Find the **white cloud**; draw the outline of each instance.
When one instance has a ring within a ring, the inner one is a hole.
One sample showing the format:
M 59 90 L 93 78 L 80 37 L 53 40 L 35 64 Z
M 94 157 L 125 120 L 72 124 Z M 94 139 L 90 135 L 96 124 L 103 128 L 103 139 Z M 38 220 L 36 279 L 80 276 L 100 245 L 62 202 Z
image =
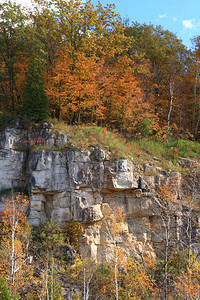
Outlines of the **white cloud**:
M 175 18 L 174 16 L 173 21 L 176 22 L 177 20 L 176 16 Z
M 168 15 L 167 14 L 163 14 L 159 16 L 160 19 L 167 18 L 168 18 Z
M 182 23 L 184 29 L 194 29 L 196 27 L 195 22 L 196 20 L 193 18 L 189 20 L 183 20 Z

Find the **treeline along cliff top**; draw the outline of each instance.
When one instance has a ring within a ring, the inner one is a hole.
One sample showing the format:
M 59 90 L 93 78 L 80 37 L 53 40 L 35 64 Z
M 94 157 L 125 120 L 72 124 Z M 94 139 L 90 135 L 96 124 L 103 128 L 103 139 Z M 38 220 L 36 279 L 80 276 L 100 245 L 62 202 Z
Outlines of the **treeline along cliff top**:
M 35 10 L 27 11 L 14 2 L 6 1 L 0 4 L 0 104 L 1 123 L 5 124 L 7 119 L 19 114 L 37 121 L 51 116 L 63 120 L 70 125 L 92 124 L 109 127 L 131 137 L 136 137 L 141 134 L 154 136 L 158 139 L 172 136 L 199 140 L 200 134 L 200 92 L 199 75 L 200 39 L 198 35 L 193 39 L 194 51 L 188 50 L 175 35 L 159 26 L 135 23 L 130 24 L 123 22 L 115 10 L 114 4 L 103 7 L 100 2 L 96 7 L 89 1 L 39 1 L 35 2 Z
M 15 300 L 21 299 L 28 300 L 94 300 L 199 299 L 200 292 L 200 192 L 200 75 L 200 35 L 193 38 L 194 50 L 188 50 L 174 34 L 160 26 L 123 22 L 112 4 L 104 7 L 100 2 L 95 7 L 90 1 L 72 0 L 35 0 L 35 9 L 29 11 L 9 0 L 0 3 L 0 299 Z

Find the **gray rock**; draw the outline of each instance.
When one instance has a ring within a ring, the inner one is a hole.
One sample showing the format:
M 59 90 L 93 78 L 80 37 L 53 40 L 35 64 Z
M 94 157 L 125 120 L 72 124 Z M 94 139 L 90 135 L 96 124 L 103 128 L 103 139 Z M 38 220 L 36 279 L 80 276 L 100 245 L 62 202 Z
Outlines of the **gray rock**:
M 120 244 L 124 238 L 134 251 L 141 251 L 154 258 L 157 244 L 162 249 L 163 231 L 162 225 L 158 231 L 158 217 L 155 212 L 155 201 L 149 188 L 155 190 L 164 183 L 176 187 L 177 192 L 181 187 L 181 175 L 176 172 L 165 172 L 162 168 L 156 167 L 154 162 L 136 168 L 131 161 L 124 159 L 117 161 L 109 161 L 106 152 L 96 147 L 86 151 L 74 151 L 64 150 L 60 151 L 46 150 L 41 150 L 30 153 L 28 157 L 24 150 L 28 149 L 26 141 L 30 142 L 39 136 L 48 141 L 49 145 L 53 147 L 57 146 L 62 147 L 68 140 L 68 136 L 62 133 L 55 136 L 52 131 L 53 126 L 44 122 L 42 129 L 28 130 L 9 128 L 0 133 L 0 189 L 24 186 L 27 182 L 30 190 L 30 205 L 29 222 L 33 225 L 38 225 L 48 220 L 53 219 L 63 225 L 68 221 L 82 222 L 84 229 L 79 238 L 81 252 L 83 256 L 91 256 L 94 260 L 99 261 L 112 259 L 113 243 L 108 239 L 102 226 L 103 214 L 102 210 L 114 204 L 123 208 L 127 214 L 127 221 L 121 224 L 121 231 Z M 176 224 L 174 224 L 174 234 L 178 237 L 176 226 L 181 227 L 181 206 L 176 205 Z M 103 251 L 103 246 L 106 242 L 107 248 Z M 178 199 L 179 191 L 174 196 Z

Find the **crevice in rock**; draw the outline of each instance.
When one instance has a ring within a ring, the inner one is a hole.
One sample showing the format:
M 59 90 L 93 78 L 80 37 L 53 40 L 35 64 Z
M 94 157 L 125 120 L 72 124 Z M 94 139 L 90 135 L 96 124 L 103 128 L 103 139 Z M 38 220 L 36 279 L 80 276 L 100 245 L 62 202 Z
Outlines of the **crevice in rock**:
M 44 213 L 46 217 L 47 220 L 50 221 L 52 217 L 53 207 L 54 209 L 53 204 L 54 196 L 52 195 L 45 195 L 44 208 Z

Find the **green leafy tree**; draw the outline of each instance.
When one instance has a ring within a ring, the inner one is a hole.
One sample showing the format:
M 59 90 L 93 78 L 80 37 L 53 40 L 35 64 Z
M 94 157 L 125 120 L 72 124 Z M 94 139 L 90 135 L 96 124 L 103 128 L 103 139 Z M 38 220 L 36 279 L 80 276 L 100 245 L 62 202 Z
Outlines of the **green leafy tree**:
M 2 278 L 0 278 L 0 299 L 3 300 L 17 300 L 19 299 L 18 296 L 12 296 L 10 291 L 9 290 L 5 280 Z
M 16 64 L 24 61 L 24 52 L 26 32 L 26 23 L 27 19 L 20 6 L 15 3 L 9 0 L 0 3 L 0 66 L 1 64 L 0 73 L 0 96 L 1 100 L 0 107 L 4 107 L 7 111 L 14 112 L 16 109 L 16 107 L 20 101 L 20 93 L 17 86 L 17 77 L 19 69 L 16 68 Z
M 47 118 L 49 114 L 49 109 L 48 102 L 43 86 L 44 86 L 43 73 L 43 68 L 42 63 L 38 60 L 34 59 L 36 60 L 31 61 L 29 65 L 29 69 L 26 76 L 26 85 L 23 97 L 23 100 L 20 112 L 22 116 L 26 116 L 30 118 L 35 121 L 38 121 Z
M 28 50 L 31 57 L 35 59 L 40 59 L 44 63 L 46 74 L 45 78 L 47 83 L 48 83 L 49 76 L 51 72 L 51 68 L 56 55 L 60 47 L 61 41 L 62 43 L 62 38 L 61 33 L 58 28 L 58 20 L 53 16 L 52 11 L 41 7 L 36 1 L 34 11 L 31 12 L 30 16 L 31 20 L 29 28 L 29 35 L 27 43 L 29 48 Z
M 152 25 L 133 23 L 132 27 L 127 27 L 125 32 L 127 36 L 133 36 L 135 41 L 132 46 L 132 51 L 136 51 L 139 55 L 143 54 L 145 59 L 147 59 L 150 63 L 149 68 L 150 72 L 150 76 L 148 76 L 146 81 L 143 81 L 144 90 L 147 98 L 151 100 L 151 104 L 154 108 L 155 111 L 165 125 L 167 124 L 169 133 L 170 126 L 175 122 L 178 126 L 177 121 L 178 120 L 177 113 L 181 115 L 180 108 L 183 96 L 180 93 L 180 89 L 182 85 L 182 80 L 190 63 L 190 53 L 182 43 L 182 41 L 178 39 L 176 35 L 167 30 L 165 30 L 160 26 L 155 27 Z M 156 107 L 160 106 L 159 112 Z

